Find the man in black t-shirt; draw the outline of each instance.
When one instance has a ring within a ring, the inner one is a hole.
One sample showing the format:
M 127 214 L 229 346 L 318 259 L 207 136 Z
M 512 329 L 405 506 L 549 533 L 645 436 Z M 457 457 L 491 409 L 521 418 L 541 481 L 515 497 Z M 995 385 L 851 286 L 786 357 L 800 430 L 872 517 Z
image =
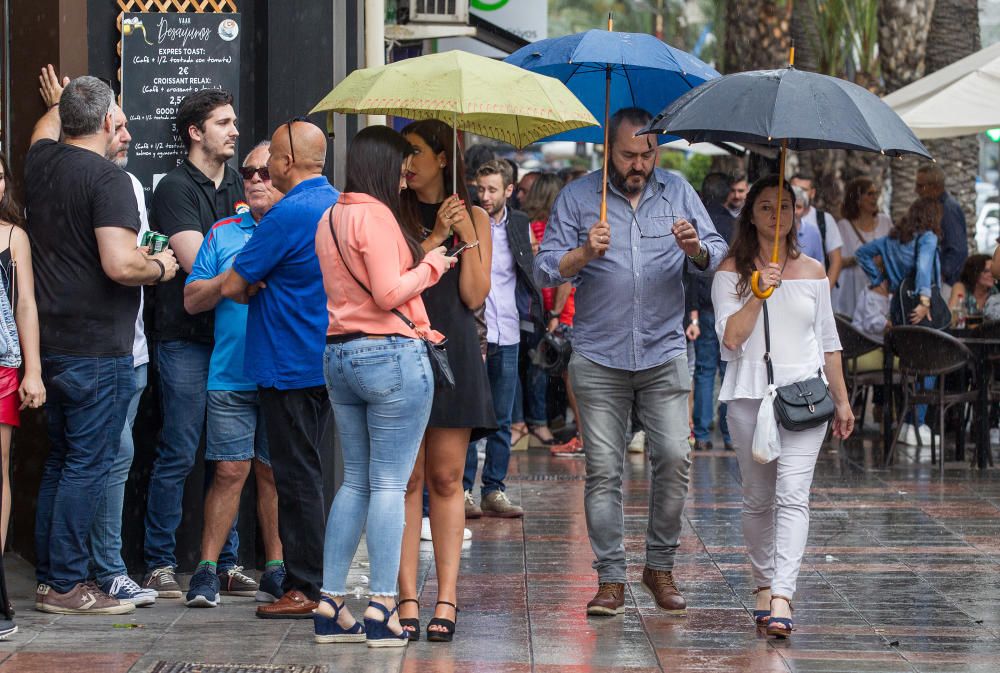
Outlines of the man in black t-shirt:
M 119 447 L 119 438 L 134 389 L 132 348 L 140 285 L 171 280 L 178 267 L 170 250 L 151 256 L 136 247 L 139 213 L 131 181 L 124 171 L 108 160 L 128 138 L 123 112 L 115 105 L 111 87 L 94 77 L 80 77 L 67 85 L 60 99 L 36 125 L 25 162 L 26 208 L 39 316 L 43 379 L 49 396 L 46 406 L 50 449 L 40 485 L 36 515 L 37 590 L 36 610 L 60 614 L 121 614 L 135 610 L 132 603 L 117 601 L 87 583 L 89 554 L 87 542 L 98 505 Z M 61 128 L 66 142 L 54 142 Z
M 177 131 L 189 152 L 182 162 L 159 182 L 153 194 L 149 212 L 152 228 L 170 237 L 170 244 L 183 271 L 171 282 L 157 287 L 152 335 L 156 342 L 163 423 L 148 492 L 144 552 L 147 574 L 143 584 L 165 598 L 179 598 L 183 595 L 176 580 L 175 533 L 181 522 L 185 481 L 195 462 L 206 415 L 208 367 L 212 350 L 213 328 L 211 312 L 190 316 L 183 307 L 183 287 L 206 234 L 214 223 L 236 212 L 237 203 L 245 201 L 243 179 L 226 162 L 235 155 L 238 134 L 232 95 L 222 90 L 203 90 L 187 96 L 179 106 L 176 122 Z M 237 539 L 235 524 L 217 563 L 223 593 L 255 596 L 257 583 L 241 573 L 237 565 Z

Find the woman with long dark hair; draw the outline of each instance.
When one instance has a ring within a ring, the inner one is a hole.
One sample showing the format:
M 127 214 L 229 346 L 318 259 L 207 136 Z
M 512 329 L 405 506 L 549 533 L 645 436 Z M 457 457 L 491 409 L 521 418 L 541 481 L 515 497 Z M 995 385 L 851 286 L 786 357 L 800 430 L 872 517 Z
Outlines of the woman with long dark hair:
M 892 226 L 889 216 L 879 211 L 879 189 L 869 177 L 859 177 L 848 183 L 846 187 L 841 220 L 837 223 L 843 240 L 842 254 L 843 260 L 842 270 L 836 286 L 833 290 L 833 304 L 835 312 L 852 317 L 860 294 L 867 285 L 865 273 L 858 265 L 854 255 L 856 250 L 867 243 L 888 234 Z
M 932 317 L 930 308 L 932 287 L 940 284 L 940 266 L 939 245 L 943 212 L 941 201 L 933 197 L 921 197 L 914 202 L 903 217 L 886 236 L 867 243 L 855 252 L 855 256 L 871 287 L 880 292 L 894 297 L 905 278 L 914 278 L 914 286 L 920 297 L 920 302 L 909 316 L 895 316 L 893 321 L 898 324 L 902 319 L 916 325 Z M 925 422 L 927 405 L 917 405 L 915 420 L 911 414 L 898 430 L 903 444 L 931 444 L 932 432 Z M 935 377 L 927 377 L 924 381 L 925 387 L 934 385 Z M 876 264 L 876 257 L 881 257 L 881 264 Z
M 431 323 L 448 337 L 448 358 L 457 383 L 453 390 L 435 390 L 428 427 L 407 488 L 405 529 L 399 579 L 403 625 L 414 639 L 419 637 L 417 594 L 417 573 L 424 484 L 429 492 L 429 514 L 434 552 L 438 593 L 433 618 L 427 626 L 428 641 L 451 642 L 455 631 L 457 611 L 457 584 L 465 517 L 463 475 L 469 442 L 489 434 L 497 427 L 489 384 L 472 311 L 483 305 L 489 292 L 492 250 L 488 215 L 482 209 L 470 205 L 461 153 L 453 157 L 453 129 L 437 119 L 410 123 L 401 132 L 415 151 L 406 177 L 408 188 L 402 195 L 402 223 L 413 236 L 423 241 L 423 250 L 468 243 L 458 260 L 457 270 L 422 294 Z M 453 193 L 453 175 L 457 175 L 457 193 Z
M 949 307 L 956 316 L 963 312 L 967 316 L 975 316 L 982 317 L 987 301 L 998 292 L 992 272 L 993 261 L 990 255 L 980 254 L 975 254 L 968 257 L 963 266 L 959 281 L 952 286 L 952 290 L 949 300 Z
M 366 128 L 355 137 L 348 151 L 345 191 L 318 223 L 316 247 L 328 300 L 329 325 L 323 365 L 344 461 L 344 480 L 329 513 L 324 551 L 323 593 L 314 619 L 317 642 L 367 642 L 370 647 L 404 646 L 409 640 L 396 615 L 395 595 L 404 523 L 404 495 L 430 411 L 434 380 L 423 338 L 438 342 L 444 337 L 431 329 L 420 293 L 437 282 L 455 262 L 440 246 L 425 252 L 412 232 L 400 224 L 400 192 L 406 188 L 405 176 L 412 160 L 412 146 L 399 134 L 383 125 Z M 362 628 L 343 606 L 348 571 L 364 528 L 367 532 L 367 544 L 371 568 L 371 597 Z M 409 322 L 392 312 L 399 311 Z
M 712 295 L 723 358 L 728 364 L 719 397 L 720 402 L 727 402 L 727 420 L 736 447 L 743 485 L 743 530 L 756 586 L 755 622 L 771 635 L 784 638 L 792 634 L 791 604 L 808 534 L 810 488 L 815 465 L 828 424 L 797 432 L 779 428 L 780 457 L 763 465 L 751 455 L 759 412 L 768 390 L 768 367 L 773 366 L 774 383 L 777 387 L 814 378 L 818 369 L 824 370 L 836 407 L 833 423 L 834 436 L 845 438 L 851 434 L 854 421 L 842 372 L 841 349 L 830 300 L 829 284 L 822 263 L 798 252 L 793 214 L 794 195 L 786 183 L 778 214 L 778 179 L 773 176 L 760 179 L 749 190 L 727 258 L 723 260 L 713 280 Z M 773 289 L 773 294 L 764 301 L 750 291 L 750 277 L 758 270 L 761 290 Z M 781 226 L 777 262 L 771 262 L 776 231 Z M 770 348 L 765 345 L 765 320 L 769 322 Z M 764 359 L 768 350 L 772 356 L 769 363 Z

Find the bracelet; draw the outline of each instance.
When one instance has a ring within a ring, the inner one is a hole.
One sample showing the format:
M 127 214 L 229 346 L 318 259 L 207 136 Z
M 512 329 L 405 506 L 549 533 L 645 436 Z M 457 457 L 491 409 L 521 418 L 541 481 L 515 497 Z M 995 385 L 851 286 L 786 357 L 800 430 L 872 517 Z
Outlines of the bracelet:
M 696 318 L 690 320 L 690 324 L 696 326 L 700 325 L 699 324 L 699 320 Z
M 59 106 L 59 102 L 58 101 L 48 106 L 49 111 L 50 110 L 55 107 Z
M 159 267 L 160 271 L 158 278 L 153 282 L 156 283 L 160 282 L 163 278 L 165 274 L 165 267 L 163 263 L 159 260 L 154 258 L 149 258 L 149 260 L 155 263 Z
M 687 257 L 695 264 L 700 267 L 707 263 L 709 255 L 707 250 L 703 243 L 699 242 L 699 252 L 695 255 L 688 255 Z
M 480 245 L 480 241 L 477 239 L 476 241 L 472 242 L 467 242 L 461 241 L 466 244 L 466 248 L 469 249 L 477 247 Z

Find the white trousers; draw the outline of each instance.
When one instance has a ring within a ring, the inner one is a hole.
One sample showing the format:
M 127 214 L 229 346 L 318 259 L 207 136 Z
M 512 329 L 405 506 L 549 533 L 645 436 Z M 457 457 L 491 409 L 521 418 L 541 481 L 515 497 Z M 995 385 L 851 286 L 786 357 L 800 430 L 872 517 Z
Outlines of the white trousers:
M 760 400 L 741 399 L 728 402 L 727 417 L 740 468 L 743 492 L 742 525 L 755 583 L 759 587 L 770 586 L 772 593 L 792 599 L 808 535 L 810 487 L 819 451 L 826 433 L 827 424 L 797 433 L 780 428 L 781 454 L 778 459 L 763 465 L 753 460 L 751 449 Z

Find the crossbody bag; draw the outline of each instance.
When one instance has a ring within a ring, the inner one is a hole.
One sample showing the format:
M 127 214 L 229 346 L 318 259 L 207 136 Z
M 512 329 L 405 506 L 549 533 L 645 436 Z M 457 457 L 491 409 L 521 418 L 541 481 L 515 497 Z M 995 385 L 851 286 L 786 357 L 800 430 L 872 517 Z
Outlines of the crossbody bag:
M 774 417 L 780 425 L 789 431 L 800 431 L 816 427 L 831 420 L 834 416 L 835 406 L 826 383 L 819 370 L 816 376 L 803 381 L 775 388 L 774 409 Z M 769 322 L 767 303 L 765 300 L 763 307 L 765 346 L 764 360 L 766 365 L 769 386 L 774 386 L 774 378 L 771 354 Z
M 390 312 L 397 317 L 416 333 L 425 346 L 428 354 L 436 388 L 445 389 L 455 389 L 455 379 L 448 358 L 446 348 L 447 339 L 439 343 L 435 343 L 418 333 L 417 327 L 407 316 L 397 309 L 393 308 Z M 340 255 L 345 267 L 353 279 L 369 296 L 373 296 L 371 290 L 355 275 L 341 249 L 333 222 L 333 211 L 331 207 L 328 222 L 330 231 L 337 250 Z

